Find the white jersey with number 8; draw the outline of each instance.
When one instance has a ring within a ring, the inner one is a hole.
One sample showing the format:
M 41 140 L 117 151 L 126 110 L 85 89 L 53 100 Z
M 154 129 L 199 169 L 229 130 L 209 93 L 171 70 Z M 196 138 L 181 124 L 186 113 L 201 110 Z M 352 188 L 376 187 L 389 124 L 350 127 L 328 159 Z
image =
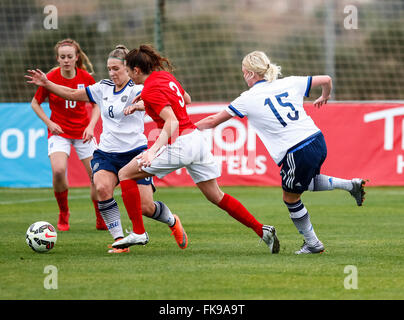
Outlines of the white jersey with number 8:
M 143 89 L 143 85 L 135 85 L 131 79 L 124 88 L 117 92 L 115 90 L 115 84 L 110 80 L 103 80 L 85 88 L 90 101 L 99 104 L 103 126 L 103 130 L 100 138 L 99 149 L 105 152 L 126 152 L 147 144 L 147 139 L 143 133 L 144 129 L 144 111 L 137 111 L 130 115 L 125 116 L 123 111 L 127 106 L 131 105 L 133 100 Z

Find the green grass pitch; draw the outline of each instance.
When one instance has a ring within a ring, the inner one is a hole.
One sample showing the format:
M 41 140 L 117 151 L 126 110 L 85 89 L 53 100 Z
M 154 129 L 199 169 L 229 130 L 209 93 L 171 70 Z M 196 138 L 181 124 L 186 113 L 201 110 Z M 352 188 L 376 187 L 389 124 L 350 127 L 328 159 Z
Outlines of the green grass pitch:
M 225 187 L 224 191 L 236 197 L 262 222 L 276 226 L 281 245 L 281 252 L 277 255 L 270 255 L 266 246 L 252 230 L 248 229 L 206 200 L 196 188 L 159 188 L 154 199 L 163 201 L 180 217 L 189 237 L 189 244 L 187 250 L 180 250 L 166 225 L 144 217 L 150 241 L 146 246 L 133 246 L 129 254 L 107 254 L 107 245 L 112 242 L 109 232 L 95 230 L 95 216 L 87 188 L 72 188 L 69 192 L 70 219 L 71 229 L 67 232 L 58 232 L 58 239 L 54 249 L 44 254 L 34 253 L 25 242 L 25 233 L 30 224 L 36 221 L 45 220 L 57 226 L 57 206 L 51 189 L 0 189 L 0 299 L 7 300 L 133 299 L 138 300 L 206 300 L 343 299 L 404 299 L 404 275 L 404 187 L 368 187 L 364 207 L 357 207 L 353 198 L 345 191 L 307 192 L 302 197 L 309 212 L 316 232 L 326 247 L 325 254 L 297 256 L 293 252 L 301 247 L 302 239 L 290 219 L 281 197 L 281 189 L 276 187 Z M 48 274 L 43 271 L 49 264 L 57 268 L 57 289 L 46 289 L 43 282 Z M 115 197 L 119 204 L 124 228 L 131 226 L 117 188 Z M 351 268 L 345 273 L 347 265 L 357 269 L 357 288 L 346 288 L 344 284 L 353 284 Z

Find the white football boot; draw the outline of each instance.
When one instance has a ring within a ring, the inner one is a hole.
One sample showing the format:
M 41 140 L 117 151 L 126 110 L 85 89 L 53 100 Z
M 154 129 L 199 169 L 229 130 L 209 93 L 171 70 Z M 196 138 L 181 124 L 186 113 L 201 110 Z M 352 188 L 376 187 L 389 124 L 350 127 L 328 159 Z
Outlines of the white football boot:
M 127 248 L 133 245 L 144 245 L 148 243 L 149 242 L 149 238 L 147 232 L 146 232 L 142 234 L 137 234 L 132 231 L 128 233 L 130 234 L 129 235 L 122 239 L 113 243 L 112 246 L 113 248 L 122 249 Z
M 310 246 L 304 241 L 302 246 L 300 247 L 302 248 L 294 253 L 298 255 L 301 254 L 311 254 L 320 253 L 324 252 L 325 249 L 321 241 L 318 241 L 316 245 L 312 246 Z

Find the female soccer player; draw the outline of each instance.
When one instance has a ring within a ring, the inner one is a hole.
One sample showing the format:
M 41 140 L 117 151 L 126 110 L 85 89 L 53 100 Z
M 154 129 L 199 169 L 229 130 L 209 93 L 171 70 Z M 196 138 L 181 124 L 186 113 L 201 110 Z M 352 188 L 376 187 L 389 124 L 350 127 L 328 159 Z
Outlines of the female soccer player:
M 212 128 L 236 115 L 241 118 L 247 116 L 272 158 L 281 168 L 280 174 L 282 178 L 283 199 L 290 213 L 290 217 L 297 229 L 304 237 L 304 244 L 296 254 L 304 254 L 319 253 L 324 251 L 324 246 L 315 233 L 307 210 L 301 200 L 301 195 L 305 190 L 318 191 L 340 189 L 348 190 L 356 201 L 358 206 L 362 205 L 364 198 L 364 180 L 356 178 L 349 180 L 331 177 L 319 173 L 327 153 L 326 144 L 322 133 L 306 113 L 303 107 L 303 98 L 309 96 L 310 88 L 322 86 L 322 95 L 314 101 L 314 106 L 319 107 L 327 103 L 332 87 L 332 79 L 328 76 L 288 77 L 277 80 L 280 73 L 280 67 L 272 64 L 264 52 L 255 51 L 245 56 L 242 62 L 242 71 L 245 80 L 250 89 L 244 92 L 224 110 L 197 122 L 196 126 L 200 129 Z
M 142 244 L 147 242 L 148 237 L 143 224 L 141 213 L 137 208 L 138 204 L 138 188 L 136 180 L 154 176 L 161 178 L 169 173 L 182 167 L 186 167 L 193 180 L 206 198 L 246 226 L 252 228 L 261 239 L 268 245 L 271 253 L 279 253 L 279 245 L 274 226 L 265 226 L 257 221 L 240 202 L 231 196 L 222 192 L 217 183 L 216 179 L 220 174 L 212 154 L 202 135 L 191 121 L 186 110 L 186 105 L 192 101 L 190 97 L 171 73 L 171 65 L 168 59 L 163 57 L 149 45 L 141 45 L 140 47 L 129 52 L 126 59 L 129 75 L 136 84 L 144 84 L 143 90 L 134 101 L 141 99 L 149 116 L 153 119 L 161 131 L 157 139 L 151 147 L 120 170 L 118 174 L 122 187 L 122 193 L 127 210 L 132 212 L 137 218 L 133 232 L 123 239 L 111 245 L 116 248 L 125 248 L 135 244 Z M 126 114 L 133 113 L 137 106 L 133 105 L 126 110 Z
M 69 218 L 70 214 L 68 203 L 68 182 L 66 176 L 67 165 L 71 147 L 74 147 L 88 174 L 91 178 L 91 168 L 90 164 L 95 146 L 92 140 L 94 135 L 94 128 L 99 118 L 100 114 L 98 107 L 94 104 L 90 120 L 84 102 L 77 102 L 73 100 L 60 98 L 43 87 L 39 87 L 31 103 L 33 109 L 38 116 L 48 126 L 48 150 L 53 176 L 53 189 L 59 208 L 59 217 L 57 225 L 58 230 L 63 231 L 69 230 Z M 48 73 L 47 77 L 55 83 L 75 89 L 84 87 L 96 83 L 88 71 L 93 72 L 92 64 L 77 42 L 71 39 L 64 39 L 56 44 L 55 49 L 56 59 L 59 65 Z M 107 229 L 99 213 L 95 188 L 91 184 L 91 198 L 93 202 L 96 214 L 96 229 Z M 41 105 L 47 97 L 51 111 L 50 119 L 45 113 Z
M 33 83 L 44 86 L 48 90 L 59 96 L 75 101 L 90 101 L 99 105 L 101 109 L 101 115 L 103 123 L 103 131 L 100 137 L 100 143 L 92 161 L 93 181 L 98 194 L 100 212 L 105 221 L 112 236 L 116 240 L 123 238 L 123 234 L 118 206 L 113 196 L 114 189 L 120 182 L 125 206 L 127 206 L 127 200 L 124 193 L 125 185 L 128 181 L 119 181 L 118 176 L 119 170 L 135 157 L 147 148 L 147 140 L 144 134 L 144 111 L 126 117 L 123 111 L 142 89 L 143 85 L 135 85 L 129 77 L 125 64 L 125 56 L 128 52 L 125 46 L 119 45 L 108 56 L 107 64 L 110 80 L 105 79 L 95 84 L 82 89 L 72 89 L 54 84 L 39 70 L 27 70 L 32 76 L 25 76 Z M 145 215 L 168 225 L 172 232 L 179 247 L 184 250 L 189 242 L 185 231 L 178 216 L 172 214 L 169 208 L 163 203 L 159 201 L 153 201 L 152 178 L 143 178 L 138 181 L 140 193 L 136 195 L 136 208 Z M 113 248 L 108 252 L 113 253 L 128 252 L 129 248 L 118 249 Z M 131 210 L 127 210 L 130 218 L 135 225 L 135 219 Z

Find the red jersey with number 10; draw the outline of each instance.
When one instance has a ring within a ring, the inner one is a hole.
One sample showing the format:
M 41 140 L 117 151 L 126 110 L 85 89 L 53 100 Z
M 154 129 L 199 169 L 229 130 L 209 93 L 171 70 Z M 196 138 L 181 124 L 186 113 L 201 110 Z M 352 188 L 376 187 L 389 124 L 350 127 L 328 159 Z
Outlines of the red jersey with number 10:
M 39 87 L 35 95 L 35 98 L 41 105 L 48 97 L 51 114 L 50 119 L 61 127 L 64 133 L 59 136 L 71 139 L 82 139 L 83 133 L 90 121 L 86 107 L 87 102 L 71 101 L 66 100 L 50 92 L 43 87 Z M 95 83 L 95 81 L 89 73 L 82 69 L 76 67 L 76 76 L 71 79 L 64 78 L 61 73 L 61 68 L 57 68 L 47 73 L 47 78 L 54 83 L 75 89 L 83 89 L 86 87 Z M 52 135 L 48 129 L 48 137 Z
M 166 71 L 153 71 L 144 83 L 144 87 L 141 93 L 141 97 L 145 105 L 145 109 L 147 113 L 156 123 L 158 128 L 163 128 L 165 122 L 159 115 L 163 108 L 170 105 L 179 122 L 179 132 L 177 135 L 185 134 L 197 128 L 191 121 L 187 112 L 184 97 L 185 92 L 180 84 L 172 74 Z M 168 142 L 171 143 L 171 138 Z

